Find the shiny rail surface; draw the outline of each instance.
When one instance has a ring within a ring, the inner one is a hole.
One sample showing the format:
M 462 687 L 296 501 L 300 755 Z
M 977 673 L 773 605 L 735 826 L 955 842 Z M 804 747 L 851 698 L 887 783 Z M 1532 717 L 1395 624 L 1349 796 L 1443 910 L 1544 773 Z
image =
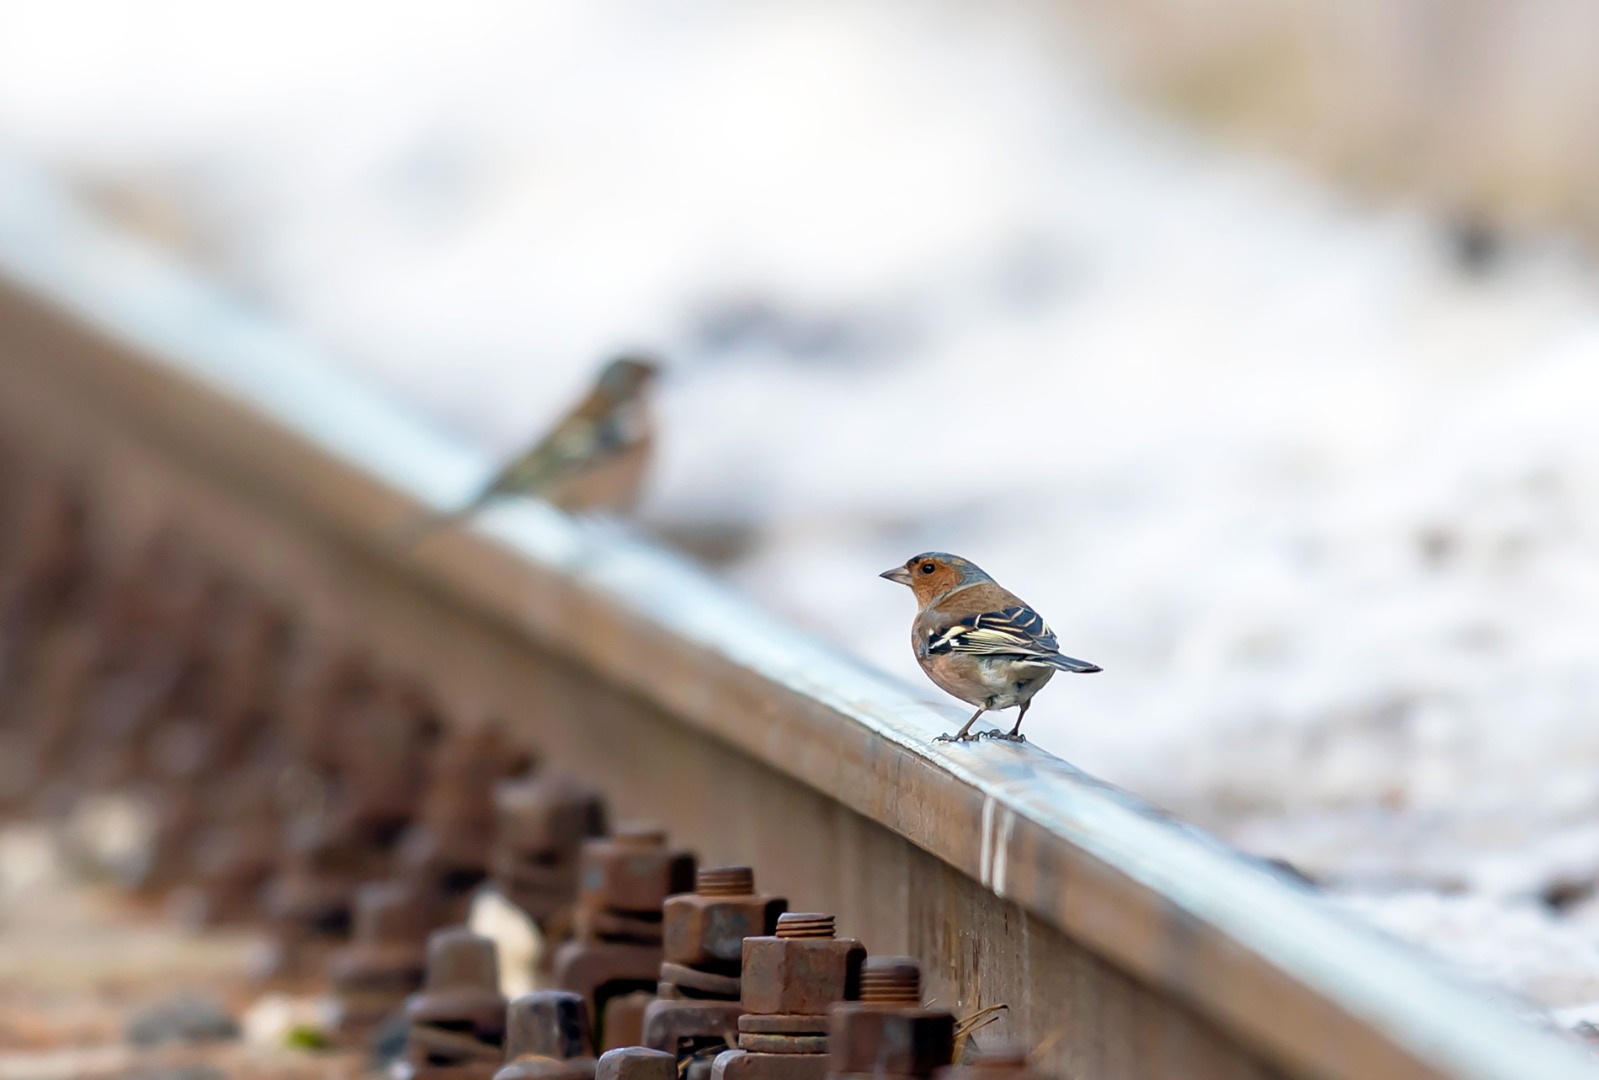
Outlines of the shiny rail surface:
M 1579 1047 L 1526 1025 L 1323 905 L 1312 892 L 1031 746 L 934 744 L 931 737 L 961 719 L 766 615 L 673 556 L 607 526 L 576 523 L 534 504 L 497 511 L 475 530 L 447 533 L 404 555 L 387 545 L 396 521 L 459 496 L 488 464 L 348 375 L 294 334 L 84 216 L 49 183 L 0 160 L 0 429 L 83 478 L 115 528 L 133 536 L 178 517 L 215 552 L 324 629 L 423 677 L 458 717 L 503 720 L 550 761 L 570 766 L 600 784 L 622 815 L 654 818 L 709 859 L 754 864 L 765 887 L 807 909 L 836 911 L 840 927 L 878 953 L 906 952 L 923 959 L 931 997 L 961 1013 L 1003 1001 L 1009 1035 L 1042 1048 L 1041 1067 L 1074 1080 L 1134 1077 L 1560 1078 L 1599 1075 Z

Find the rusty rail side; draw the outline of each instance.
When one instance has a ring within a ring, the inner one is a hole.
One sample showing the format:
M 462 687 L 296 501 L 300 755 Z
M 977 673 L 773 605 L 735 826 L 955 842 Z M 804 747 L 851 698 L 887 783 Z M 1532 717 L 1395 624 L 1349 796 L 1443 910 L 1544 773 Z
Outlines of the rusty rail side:
M 45 182 L 0 160 L 0 425 L 85 478 L 117 528 L 136 533 L 179 515 L 229 560 L 324 625 L 425 676 L 461 714 L 507 719 L 548 757 L 590 775 L 625 813 L 652 815 L 709 857 L 757 865 L 764 882 L 804 906 L 831 911 L 874 951 L 920 955 L 935 998 L 962 1011 L 1005 1000 L 1011 1036 L 1051 1044 L 1043 1065 L 1067 1077 L 1560 1078 L 1599 1075 L 1576 1046 L 1527 1027 L 1284 880 L 1034 747 L 949 747 L 930 740 L 953 719 L 901 686 L 764 615 L 677 559 L 612 529 L 576 524 L 537 506 L 511 508 L 400 558 L 385 548 L 395 522 L 461 492 L 486 464 L 350 377 L 309 345 L 150 253 L 101 230 Z

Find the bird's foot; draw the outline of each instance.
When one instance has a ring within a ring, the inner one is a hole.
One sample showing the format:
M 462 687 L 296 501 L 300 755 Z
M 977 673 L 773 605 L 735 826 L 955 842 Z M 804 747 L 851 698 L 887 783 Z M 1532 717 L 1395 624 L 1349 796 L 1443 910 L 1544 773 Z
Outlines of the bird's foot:
M 1028 740 L 1025 735 L 1019 732 L 1003 732 L 997 730 L 984 733 L 988 738 L 1009 741 L 1017 743 L 1024 743 Z
M 966 734 L 952 733 L 946 733 L 935 737 L 934 742 L 962 743 L 978 741 L 986 732 L 971 732 Z

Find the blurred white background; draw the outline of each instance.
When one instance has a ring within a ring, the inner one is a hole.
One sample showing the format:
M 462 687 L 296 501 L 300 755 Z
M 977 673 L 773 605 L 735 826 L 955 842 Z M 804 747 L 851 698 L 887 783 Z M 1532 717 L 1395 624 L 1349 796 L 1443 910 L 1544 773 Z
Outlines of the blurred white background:
M 1366 916 L 1435 948 L 1474 975 L 1558 1007 L 1599 999 L 1599 529 L 1599 295 L 1591 259 L 1554 229 L 1463 260 L 1458 206 L 1348 194 L 1284 162 L 1225 148 L 1122 97 L 1083 31 L 1052 4 L 805 0 L 540 0 L 423 5 L 0 0 L 0 150 L 42 162 L 104 212 L 313 335 L 406 400 L 496 453 L 510 453 L 572 399 L 611 349 L 642 344 L 668 357 L 663 455 L 642 524 L 694 549 L 743 589 L 935 696 L 909 655 L 910 598 L 874 575 L 928 547 L 966 554 L 1046 614 L 1067 652 L 1103 664 L 1104 675 L 1056 679 L 1028 715 L 1035 742 L 1263 854 L 1287 857 Z

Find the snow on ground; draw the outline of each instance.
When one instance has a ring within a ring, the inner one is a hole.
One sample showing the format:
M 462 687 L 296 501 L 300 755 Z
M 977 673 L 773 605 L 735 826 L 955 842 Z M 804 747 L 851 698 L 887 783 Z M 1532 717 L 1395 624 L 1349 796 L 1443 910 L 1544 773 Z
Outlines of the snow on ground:
M 1436 224 L 1419 211 L 1363 207 L 1277 166 L 1223 152 L 1149 119 L 1108 93 L 1066 30 L 1027 5 L 776 0 L 482 0 L 445 6 L 0 1 L 0 140 L 53 166 L 103 205 L 336 347 L 402 396 L 503 454 L 563 406 L 606 350 L 642 342 L 674 360 L 652 526 L 748 539 L 725 569 L 740 586 L 933 694 L 908 654 L 909 597 L 874 574 L 928 547 L 966 553 L 1044 611 L 1067 651 L 1103 664 L 1104 675 L 1056 680 L 1027 720 L 1034 741 L 1262 852 L 1289 858 L 1374 922 L 1433 947 L 1468 972 L 1559 1007 L 1599 1001 L 1599 914 L 1585 897 L 1599 866 L 1599 294 L 1591 267 L 1553 241 L 1524 244 L 1486 277 L 1452 268 Z

